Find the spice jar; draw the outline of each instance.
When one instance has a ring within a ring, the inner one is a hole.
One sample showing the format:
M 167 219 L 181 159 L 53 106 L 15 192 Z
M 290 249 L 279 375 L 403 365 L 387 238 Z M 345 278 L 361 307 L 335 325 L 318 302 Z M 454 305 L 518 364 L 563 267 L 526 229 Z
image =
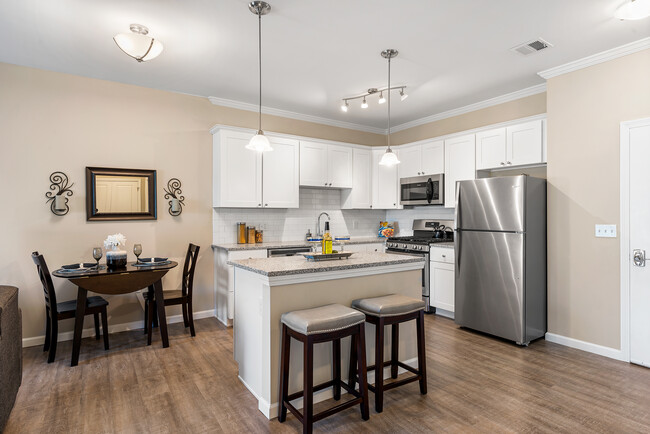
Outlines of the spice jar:
M 256 230 L 255 232 L 255 227 L 251 226 L 250 225 L 247 229 L 247 234 L 248 232 L 247 239 L 247 243 L 252 244 L 256 243 L 255 242 L 255 236 Z
M 261 230 L 256 230 L 255 235 L 255 242 L 258 243 L 263 243 L 263 231 Z
M 246 223 L 244 222 L 238 222 L 237 224 L 236 222 L 237 230 L 237 243 L 240 244 L 244 244 L 247 242 L 247 238 Z

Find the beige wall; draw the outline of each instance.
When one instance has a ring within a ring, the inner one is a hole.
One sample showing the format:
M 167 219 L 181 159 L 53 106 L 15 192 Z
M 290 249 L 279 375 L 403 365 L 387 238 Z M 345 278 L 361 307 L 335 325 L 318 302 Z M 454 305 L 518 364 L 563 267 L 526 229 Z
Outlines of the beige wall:
M 141 242 L 145 255 L 165 255 L 181 262 L 189 241 L 200 244 L 201 251 L 195 282 L 195 311 L 214 309 L 212 285 L 212 139 L 209 130 L 215 123 L 255 128 L 257 120 L 255 113 L 215 106 L 203 98 L 0 63 L 0 182 L 2 186 L 4 208 L 0 213 L 2 236 L 0 252 L 0 283 L 18 286 L 20 305 L 23 311 L 23 336 L 27 338 L 44 335 L 44 298 L 30 254 L 35 249 L 44 254 L 52 270 L 63 264 L 92 259 L 92 247 L 101 245 L 107 235 L 120 231 L 127 237 L 130 260 L 133 243 Z M 158 170 L 158 220 L 134 222 L 87 222 L 85 218 L 85 166 L 120 167 L 154 169 Z M 265 115 L 264 126 L 267 130 L 363 144 L 383 143 L 383 136 Z M 53 216 L 45 202 L 45 193 L 49 187 L 49 174 L 54 171 L 64 171 L 74 183 L 70 214 L 62 217 Z M 109 325 L 142 320 L 142 311 L 134 295 L 109 297 Z M 172 176 L 182 180 L 185 205 L 182 215 L 174 219 L 168 213 L 161 189 Z M 59 300 L 69 300 L 76 296 L 75 287 L 66 281 L 54 278 Z M 180 285 L 180 269 L 175 269 L 164 281 L 168 289 Z M 62 323 L 60 331 L 71 330 L 72 320 Z
M 650 49 L 550 79 L 547 86 L 548 102 L 548 313 L 549 332 L 613 348 L 620 348 L 620 238 L 594 238 L 594 225 L 600 223 L 620 224 L 619 137 L 620 122 L 650 116 Z
M 391 143 L 398 145 L 473 129 L 498 123 L 546 113 L 546 92 L 526 97 L 456 116 L 425 124 L 400 131 L 391 134 Z

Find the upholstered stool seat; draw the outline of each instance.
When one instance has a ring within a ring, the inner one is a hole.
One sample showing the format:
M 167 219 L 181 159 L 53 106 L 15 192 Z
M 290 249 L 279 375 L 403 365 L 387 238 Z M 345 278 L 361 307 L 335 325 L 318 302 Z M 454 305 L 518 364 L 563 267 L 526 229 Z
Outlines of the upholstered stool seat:
M 427 394 L 426 363 L 426 358 L 424 332 L 424 313 L 425 304 L 422 300 L 398 294 L 355 300 L 351 306 L 366 315 L 366 321 L 375 325 L 376 334 L 375 339 L 375 365 L 366 368 L 375 371 L 375 384 L 367 386 L 375 395 L 375 410 L 380 414 L 383 410 L 383 391 L 388 390 L 418 380 L 421 394 Z M 416 369 L 399 361 L 399 324 L 411 320 L 416 320 L 418 364 L 418 368 Z M 392 326 L 391 357 L 390 361 L 384 361 L 384 328 L 387 324 Z M 387 365 L 391 367 L 391 377 L 397 380 L 399 367 L 416 375 L 392 382 L 384 385 L 384 369 Z M 349 386 L 354 388 L 356 381 L 356 372 L 355 367 L 357 363 L 354 353 L 351 357 L 350 366 Z
M 279 422 L 285 422 L 288 409 L 303 423 L 303 433 L 311 433 L 314 422 L 355 405 L 359 403 L 363 420 L 369 419 L 368 389 L 366 374 L 365 349 L 365 315 L 357 310 L 338 304 L 333 304 L 315 308 L 285 313 L 281 316 L 282 334 L 280 374 L 279 409 L 278 418 Z M 318 385 L 313 385 L 314 344 L 332 341 L 332 380 Z M 303 390 L 292 394 L 288 394 L 289 367 L 290 363 L 290 346 L 292 337 L 303 343 Z M 351 356 L 355 361 L 355 370 L 358 369 L 359 391 L 341 381 L 341 339 L 351 335 Z M 313 393 L 332 386 L 335 400 L 340 400 L 341 387 L 351 394 L 354 398 L 317 414 L 313 414 Z M 303 398 L 303 409 L 302 414 L 290 403 L 297 398 Z
M 310 335 L 340 330 L 354 326 L 365 322 L 365 315 L 357 310 L 338 304 L 331 304 L 325 306 L 309 309 L 284 313 L 281 317 L 281 322 L 293 330 L 304 335 Z
M 397 294 L 392 295 L 362 299 L 353 301 L 352 307 L 364 313 L 380 317 L 385 317 L 401 315 L 425 309 L 425 304 L 421 299 L 417 299 Z

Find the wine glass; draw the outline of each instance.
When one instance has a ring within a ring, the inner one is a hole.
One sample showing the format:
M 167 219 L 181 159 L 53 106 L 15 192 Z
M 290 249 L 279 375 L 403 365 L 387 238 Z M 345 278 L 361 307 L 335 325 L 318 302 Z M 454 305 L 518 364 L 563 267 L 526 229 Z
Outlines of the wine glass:
M 92 252 L 93 254 L 93 258 L 97 261 L 96 268 L 99 269 L 99 261 L 102 257 L 103 256 L 103 252 L 101 247 L 95 247 Z
M 133 251 L 136 257 L 136 263 L 139 263 L 139 256 L 140 256 L 142 252 L 142 248 L 141 244 L 134 244 Z

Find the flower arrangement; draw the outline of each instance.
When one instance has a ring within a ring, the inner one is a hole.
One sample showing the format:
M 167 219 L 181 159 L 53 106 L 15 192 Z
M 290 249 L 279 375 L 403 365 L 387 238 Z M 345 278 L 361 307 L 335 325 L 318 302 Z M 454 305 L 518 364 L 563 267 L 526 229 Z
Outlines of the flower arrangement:
M 123 234 L 119 233 L 116 234 L 111 235 L 110 234 L 104 242 L 104 245 L 105 249 L 114 249 L 121 245 L 124 246 L 126 245 L 126 238 Z

